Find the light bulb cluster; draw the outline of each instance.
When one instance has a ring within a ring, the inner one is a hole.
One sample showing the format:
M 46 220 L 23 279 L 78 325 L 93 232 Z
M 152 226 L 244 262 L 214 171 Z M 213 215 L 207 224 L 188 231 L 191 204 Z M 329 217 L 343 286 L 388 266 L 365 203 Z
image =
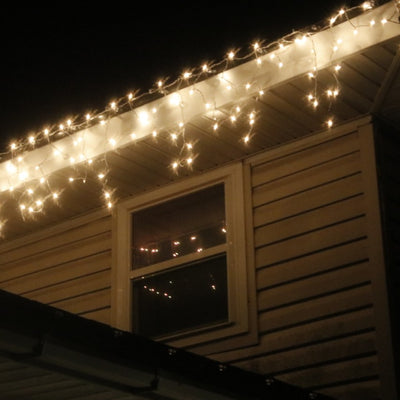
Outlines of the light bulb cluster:
M 369 24 L 356 26 L 348 16 L 356 11 L 365 12 L 373 8 L 373 2 L 367 1 L 359 6 L 348 9 L 341 9 L 326 22 L 328 23 L 317 31 L 313 29 L 308 32 L 293 32 L 276 41 L 266 44 L 259 41 L 252 44 L 249 51 L 243 53 L 237 49 L 230 49 L 221 61 L 212 63 L 203 63 L 200 67 L 185 70 L 172 82 L 160 78 L 151 90 L 145 93 L 131 92 L 121 98 L 112 100 L 104 110 L 98 113 L 71 118 L 11 143 L 5 155 L 8 160 L 0 164 L 0 173 L 4 172 L 7 176 L 7 183 L 0 187 L 0 196 L 10 196 L 15 200 L 23 218 L 44 212 L 46 205 L 52 202 L 58 204 L 61 196 L 68 185 L 83 184 L 93 179 L 100 185 L 100 196 L 106 207 L 111 208 L 116 201 L 114 194 L 116 188 L 108 188 L 107 179 L 108 169 L 107 154 L 124 144 L 141 139 L 143 135 L 132 132 L 123 135 L 107 129 L 113 118 L 130 110 L 136 119 L 139 127 L 156 140 L 161 134 L 166 136 L 176 148 L 179 157 L 171 162 L 170 167 L 176 174 L 182 168 L 192 169 L 197 156 L 196 147 L 197 138 L 188 138 L 184 123 L 190 120 L 185 111 L 189 103 L 200 99 L 203 103 L 205 116 L 210 117 L 210 131 L 218 135 L 223 125 L 241 123 L 247 125 L 241 140 L 244 145 L 248 145 L 255 132 L 257 117 L 256 112 L 247 108 L 245 100 L 233 106 L 230 111 L 219 109 L 212 98 L 207 98 L 197 84 L 208 77 L 217 77 L 219 84 L 217 90 L 246 94 L 253 99 L 261 99 L 264 94 L 265 87 L 257 87 L 253 78 L 249 76 L 246 82 L 236 83 L 229 72 L 231 68 L 245 61 L 255 61 L 258 68 L 274 68 L 278 71 L 283 70 L 291 61 L 285 58 L 286 51 L 291 45 L 303 51 L 310 47 L 311 59 L 308 75 L 312 89 L 305 97 L 312 109 L 317 109 L 323 100 L 329 103 L 328 109 L 332 111 L 332 104 L 340 94 L 340 83 L 339 72 L 343 66 L 333 63 L 331 67 L 332 86 L 320 89 L 318 79 L 319 68 L 318 61 L 318 53 L 313 39 L 315 34 L 332 28 L 338 24 L 346 22 L 351 24 L 353 34 L 352 38 L 332 37 L 332 41 L 325 43 L 333 55 L 339 52 L 346 41 L 355 40 L 366 29 L 374 29 L 377 24 L 399 23 L 396 14 L 386 16 L 379 22 L 371 19 Z M 49 156 L 32 164 L 26 160 L 28 153 L 45 145 L 50 146 L 52 150 L 51 161 L 68 160 L 73 172 L 64 182 L 45 171 Z M 174 128 L 166 128 L 158 118 L 159 108 L 169 108 L 177 108 L 180 117 Z M 97 127 L 102 128 L 96 130 L 97 134 L 104 135 L 105 148 L 102 153 L 92 156 L 91 143 L 87 138 L 87 131 Z M 149 107 L 145 110 L 140 105 L 148 103 L 157 97 L 157 107 Z M 326 127 L 331 128 L 334 124 L 335 118 L 330 114 L 325 121 Z M 183 97 L 180 89 L 189 89 Z M 71 138 L 68 145 L 62 139 Z M 4 225 L 4 220 L 0 225 L 0 232 Z M 395 0 L 397 8 L 400 2 Z

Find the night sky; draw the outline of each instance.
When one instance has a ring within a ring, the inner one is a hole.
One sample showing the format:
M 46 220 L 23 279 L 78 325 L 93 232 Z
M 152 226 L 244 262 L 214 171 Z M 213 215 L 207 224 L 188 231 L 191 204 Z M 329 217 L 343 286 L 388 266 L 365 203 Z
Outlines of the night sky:
M 165 2 L 161 7 L 153 2 L 131 2 L 126 5 L 119 2 L 110 2 L 105 5 L 85 3 L 78 4 L 59 2 L 50 7 L 34 3 L 34 6 L 20 6 L 2 11 L 0 18 L 1 38 L 2 42 L 1 55 L 0 153 L 11 140 L 43 129 L 46 125 L 59 123 L 75 115 L 102 109 L 112 100 L 125 95 L 130 91 L 140 89 L 141 93 L 148 91 L 159 78 L 175 78 L 187 68 L 200 66 L 203 62 L 221 60 L 230 49 L 249 48 L 255 40 L 273 41 L 295 29 L 300 29 L 328 18 L 342 7 L 360 5 L 359 1 L 342 2 L 338 0 L 312 1 L 252 1 L 248 0 L 235 4 L 216 2 Z

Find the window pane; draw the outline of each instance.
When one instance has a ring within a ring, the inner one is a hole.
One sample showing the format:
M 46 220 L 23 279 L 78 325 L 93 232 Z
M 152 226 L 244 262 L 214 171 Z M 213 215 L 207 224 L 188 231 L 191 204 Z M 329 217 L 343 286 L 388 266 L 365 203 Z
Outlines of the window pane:
M 226 255 L 225 254 L 190 264 L 183 267 L 152 276 L 133 280 L 133 320 L 135 332 L 148 337 L 155 337 L 226 321 L 228 320 Z
M 132 234 L 133 238 L 132 249 L 132 268 L 138 268 L 203 250 L 226 242 L 224 194 L 224 185 L 220 184 L 215 186 L 153 206 L 132 214 Z

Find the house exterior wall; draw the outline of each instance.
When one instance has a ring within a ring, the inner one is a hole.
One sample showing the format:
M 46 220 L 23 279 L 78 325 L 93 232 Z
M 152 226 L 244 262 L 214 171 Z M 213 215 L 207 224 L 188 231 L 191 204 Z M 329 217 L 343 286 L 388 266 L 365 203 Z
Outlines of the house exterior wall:
M 356 399 L 395 398 L 393 371 L 390 345 L 381 345 L 391 338 L 388 326 L 382 241 L 375 222 L 379 220 L 374 159 L 369 158 L 374 153 L 371 122 L 362 120 L 336 130 L 309 137 L 244 160 L 247 194 L 252 213 L 248 214 L 253 244 L 248 256 L 254 259 L 254 270 L 248 273 L 255 278 L 254 296 L 256 300 L 255 320 L 249 323 L 251 340 L 229 339 L 229 347 L 212 344 L 191 346 L 190 350 L 245 368 L 342 399 Z M 0 288 L 106 323 L 112 322 L 110 307 L 111 285 L 112 217 L 102 212 L 98 212 L 0 246 Z
M 2 246 L 0 251 L 1 269 L 0 274 L 1 288 L 28 298 L 54 306 L 79 315 L 106 323 L 110 322 L 110 282 L 111 248 L 111 215 L 104 213 L 96 213 L 89 216 L 66 222 L 29 236 L 13 241 Z

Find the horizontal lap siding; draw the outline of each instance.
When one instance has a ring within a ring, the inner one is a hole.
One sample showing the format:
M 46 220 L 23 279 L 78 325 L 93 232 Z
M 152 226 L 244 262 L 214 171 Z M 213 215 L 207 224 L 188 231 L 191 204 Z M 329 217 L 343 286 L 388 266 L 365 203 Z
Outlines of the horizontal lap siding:
M 41 233 L 42 237 L 28 236 L 25 241 L 20 241 L 14 246 L 7 245 L 0 248 L 0 288 L 49 305 L 105 323 L 110 323 L 111 237 L 111 217 L 102 215 L 97 218 L 93 218 L 88 222 L 78 220 L 74 223 L 70 223 L 64 230 L 62 224 L 58 230 L 55 226 L 55 232 L 48 235 Z
M 341 399 L 351 398 L 376 399 L 379 388 L 371 282 L 369 270 L 365 200 L 358 133 L 352 132 L 308 147 L 271 158 L 266 152 L 264 161 L 259 155 L 252 164 L 253 213 L 258 310 L 259 344 L 252 347 L 219 354 L 216 358 L 265 374 L 270 374 L 281 380 L 335 396 Z

